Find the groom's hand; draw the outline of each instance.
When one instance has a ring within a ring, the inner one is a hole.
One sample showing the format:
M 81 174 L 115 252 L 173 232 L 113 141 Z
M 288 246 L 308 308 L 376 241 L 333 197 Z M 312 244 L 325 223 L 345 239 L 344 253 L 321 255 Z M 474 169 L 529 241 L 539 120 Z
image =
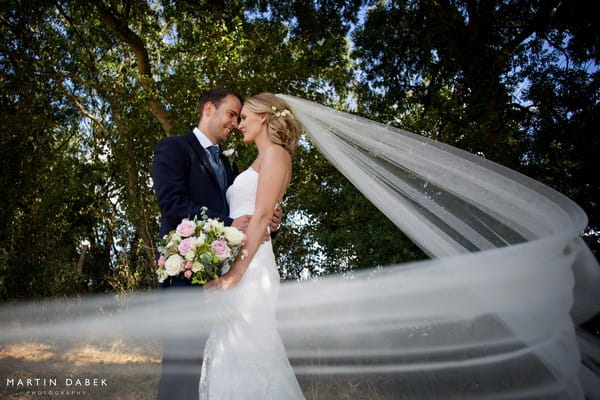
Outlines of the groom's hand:
M 282 214 L 282 210 L 281 208 L 278 204 L 269 223 L 269 228 L 270 232 L 274 232 L 279 230 L 281 224 Z
M 247 214 L 238 217 L 233 220 L 232 225 L 234 227 L 245 233 L 249 223 L 252 216 L 252 215 Z
M 234 227 L 245 233 L 249 224 L 252 215 L 247 214 L 236 218 L 233 220 L 232 225 Z M 269 240 L 270 240 L 270 236 L 269 231 L 265 231 L 265 232 L 262 239 L 261 244 Z M 271 227 L 271 224 L 268 226 Z M 281 215 L 281 211 L 279 214 Z

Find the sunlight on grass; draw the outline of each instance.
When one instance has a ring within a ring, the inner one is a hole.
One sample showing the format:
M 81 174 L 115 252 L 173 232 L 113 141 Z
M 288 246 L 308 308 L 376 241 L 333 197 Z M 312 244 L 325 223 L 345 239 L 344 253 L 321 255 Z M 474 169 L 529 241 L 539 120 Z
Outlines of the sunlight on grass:
M 121 341 L 115 341 L 104 344 L 82 344 L 69 348 L 48 343 L 26 342 L 11 344 L 0 348 L 0 359 L 14 359 L 29 362 L 56 361 L 66 361 L 75 365 L 98 364 L 115 364 L 148 363 L 156 364 L 161 363 L 160 352 L 156 350 L 157 346 L 150 346 L 128 345 Z

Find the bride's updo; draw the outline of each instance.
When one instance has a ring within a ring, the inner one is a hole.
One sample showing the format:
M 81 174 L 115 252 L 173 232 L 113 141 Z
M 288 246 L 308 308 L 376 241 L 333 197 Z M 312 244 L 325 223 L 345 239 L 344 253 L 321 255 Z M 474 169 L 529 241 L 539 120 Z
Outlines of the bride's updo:
M 251 111 L 261 115 L 267 114 L 268 132 L 270 140 L 274 143 L 280 145 L 286 149 L 293 158 L 301 132 L 300 125 L 291 112 L 290 108 L 286 102 L 271 93 L 261 93 L 246 100 L 245 103 Z

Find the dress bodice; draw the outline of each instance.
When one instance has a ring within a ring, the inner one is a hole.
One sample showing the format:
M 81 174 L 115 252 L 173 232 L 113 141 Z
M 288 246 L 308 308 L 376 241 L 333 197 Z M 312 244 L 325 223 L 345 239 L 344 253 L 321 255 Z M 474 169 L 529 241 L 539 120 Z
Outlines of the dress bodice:
M 230 217 L 235 218 L 245 214 L 253 214 L 255 210 L 255 204 L 259 173 L 251 167 L 250 167 L 237 176 L 233 183 L 227 190 L 226 194 L 230 209 Z

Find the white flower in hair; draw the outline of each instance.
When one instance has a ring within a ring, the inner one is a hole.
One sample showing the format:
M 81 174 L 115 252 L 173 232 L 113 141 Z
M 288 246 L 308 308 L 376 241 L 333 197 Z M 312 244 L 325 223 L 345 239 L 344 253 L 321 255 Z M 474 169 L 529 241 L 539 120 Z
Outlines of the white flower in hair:
M 293 117 L 291 113 L 288 109 L 279 110 L 277 107 L 273 106 L 271 106 L 271 108 L 273 112 L 276 117 L 281 118 L 288 116 Z

